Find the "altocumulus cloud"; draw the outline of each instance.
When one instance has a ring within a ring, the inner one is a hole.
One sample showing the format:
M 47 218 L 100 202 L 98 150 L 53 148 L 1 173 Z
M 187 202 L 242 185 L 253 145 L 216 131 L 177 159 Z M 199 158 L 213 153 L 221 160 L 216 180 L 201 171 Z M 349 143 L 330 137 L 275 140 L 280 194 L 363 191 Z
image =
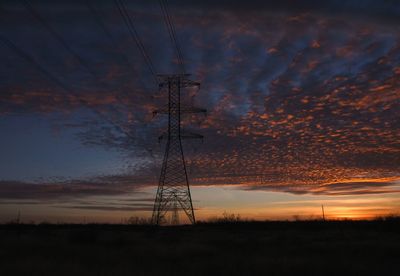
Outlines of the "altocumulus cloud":
M 186 100 L 208 108 L 209 114 L 206 119 L 186 118 L 184 124 L 193 126 L 207 138 L 197 151 L 186 145 L 188 166 L 193 185 L 214 185 L 237 184 L 244 188 L 302 193 L 331 194 L 355 194 L 392 192 L 400 177 L 400 123 L 398 112 L 400 105 L 400 65 L 399 8 L 394 1 L 304 1 L 294 4 L 290 1 L 247 1 L 245 6 L 239 1 L 197 1 L 186 3 L 170 1 L 188 69 L 203 84 L 200 91 L 188 91 Z M 74 88 L 74 95 L 69 94 L 47 76 L 35 70 L 35 64 L 3 44 L 0 71 L 3 77 L 1 82 L 0 115 L 37 112 L 49 115 L 61 112 L 68 114 L 86 109 L 95 110 L 119 124 L 129 137 L 100 117 L 65 123 L 66 127 L 80 127 L 78 138 L 85 145 L 113 148 L 128 153 L 140 168 L 126 176 L 70 181 L 66 183 L 27 183 L 2 181 L 0 195 L 11 198 L 50 197 L 77 193 L 83 195 L 125 193 L 143 186 L 154 185 L 154 172 L 158 168 L 162 153 L 155 139 L 164 129 L 164 121 L 152 118 L 151 111 L 166 102 L 166 97 L 156 89 L 114 6 L 107 1 L 100 2 L 95 8 L 75 2 L 53 3 L 39 0 L 34 6 L 42 15 L 95 72 L 96 79 L 52 36 L 20 5 L 10 1 L 2 5 L 2 22 L 1 33 L 58 79 Z M 172 47 L 165 47 L 168 37 L 157 5 L 144 1 L 129 5 L 129 11 L 135 18 L 146 47 L 160 73 L 177 70 Z

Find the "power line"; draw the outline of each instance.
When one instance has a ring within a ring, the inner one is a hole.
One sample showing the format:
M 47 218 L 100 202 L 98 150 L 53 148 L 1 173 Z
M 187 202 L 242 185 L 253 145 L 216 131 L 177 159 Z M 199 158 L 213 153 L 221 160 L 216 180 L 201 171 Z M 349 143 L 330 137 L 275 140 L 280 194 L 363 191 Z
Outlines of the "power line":
M 114 38 L 107 27 L 106 26 L 102 19 L 102 17 L 97 8 L 92 4 L 92 0 L 86 0 L 86 5 L 88 6 L 89 10 L 93 16 L 96 22 L 104 32 L 108 38 L 116 48 L 117 44 Z
M 0 41 L 5 45 L 11 49 L 21 57 L 36 67 L 40 72 L 48 77 L 52 81 L 62 88 L 63 90 L 76 97 L 79 102 L 93 111 L 103 119 L 112 125 L 117 129 L 123 133 L 128 137 L 132 139 L 136 139 L 129 132 L 125 131 L 123 127 L 119 125 L 99 111 L 88 105 L 88 102 L 80 98 L 71 88 L 61 81 L 51 73 L 47 69 L 42 66 L 31 56 L 25 52 L 16 45 L 11 41 L 5 37 L 0 34 Z
M 95 71 L 91 69 L 84 59 L 83 59 L 76 53 L 56 30 L 49 24 L 47 22 L 35 9 L 30 3 L 28 0 L 21 0 L 23 4 L 26 8 L 36 19 L 38 21 L 53 35 L 74 58 L 92 75 L 96 77 L 96 75 Z
M 124 22 L 127 27 L 132 38 L 135 42 L 145 61 L 149 70 L 151 73 L 157 86 L 159 84 L 157 76 L 156 71 L 150 57 L 147 52 L 146 49 L 143 44 L 135 25 L 134 21 L 129 14 L 123 1 L 124 0 L 113 0 L 116 5 L 122 18 L 123 18 Z
M 63 46 L 68 52 L 76 58 L 79 62 L 96 80 L 100 78 L 99 77 L 97 73 L 93 70 L 91 68 L 80 55 L 75 52 L 63 38 L 49 23 L 40 15 L 30 3 L 28 0 L 22 0 L 24 5 L 31 14 L 50 32 Z M 121 103 L 121 98 L 117 95 L 115 95 L 117 100 Z M 110 107 L 112 108 L 114 112 L 118 113 L 119 111 L 114 108 L 114 107 Z M 106 87 L 110 88 L 108 85 Z
M 170 14 L 168 10 L 167 2 L 163 0 L 159 0 L 160 5 L 164 15 L 164 19 L 168 28 L 170 36 L 172 42 L 175 46 L 178 60 L 180 65 L 181 65 L 182 73 L 184 74 L 185 72 L 183 58 L 180 46 L 177 37 L 174 23 Z
M 161 9 L 163 13 L 165 23 L 167 27 L 171 42 L 175 47 L 177 57 L 181 72 L 184 75 L 186 71 L 185 68 L 184 61 L 180 45 L 178 40 L 177 37 L 174 23 L 171 16 L 170 15 L 167 4 L 166 0 L 159 0 L 159 2 Z
M 65 90 L 69 91 L 69 89 L 66 85 L 53 75 L 46 69 L 39 64 L 35 59 L 16 46 L 13 42 L 8 39 L 0 34 L 0 39 L 3 43 L 5 45 L 11 49 L 15 52 L 21 57 L 26 60 L 30 63 L 34 65 L 41 73 L 45 75 L 52 81 Z
M 90 12 L 94 19 L 94 20 L 107 37 L 108 39 L 111 43 L 114 48 L 114 49 L 118 49 L 119 46 L 110 31 L 107 27 L 102 17 L 102 14 L 98 8 L 92 4 L 92 0 L 86 0 L 86 5 L 87 5 Z M 136 69 L 132 62 L 128 59 L 126 55 L 120 53 L 121 56 L 124 57 L 124 60 L 129 67 L 131 68 L 132 72 L 136 73 Z M 153 100 L 153 92 L 148 89 L 144 83 L 142 79 L 139 79 L 140 83 L 144 86 L 147 91 L 147 95 L 146 96 L 151 100 Z
M 51 34 L 58 40 L 60 44 L 62 44 L 65 49 L 78 60 L 81 65 L 96 79 L 100 79 L 99 75 L 95 72 L 83 58 L 73 50 L 60 34 L 41 16 L 29 2 L 28 0 L 21 0 L 26 8 L 50 33 Z
M 75 52 L 63 38 L 35 9 L 28 0 L 21 0 L 23 4 L 32 15 L 59 41 L 68 52 L 76 58 L 79 62 L 95 79 L 99 79 L 99 77 L 95 71 L 91 69 L 84 59 Z M 38 63 L 34 59 L 30 57 L 25 53 L 24 53 L 16 47 L 12 47 L 22 56 L 33 64 L 43 73 L 65 90 L 72 94 L 79 99 L 79 95 L 73 94 L 73 90 L 68 87 L 57 78 L 46 70 Z M 128 132 L 120 125 L 114 121 L 108 118 L 100 112 L 92 108 L 93 111 L 105 120 L 111 124 L 117 129 L 126 135 L 127 137 L 135 140 L 136 138 Z M 153 153 L 145 145 L 141 145 L 150 155 L 153 159 Z M 119 113 L 119 111 L 112 106 L 110 107 L 114 112 Z M 121 103 L 121 98 L 117 95 L 115 95 L 117 100 Z M 81 100 L 79 101 L 85 105 L 88 103 L 82 100 Z

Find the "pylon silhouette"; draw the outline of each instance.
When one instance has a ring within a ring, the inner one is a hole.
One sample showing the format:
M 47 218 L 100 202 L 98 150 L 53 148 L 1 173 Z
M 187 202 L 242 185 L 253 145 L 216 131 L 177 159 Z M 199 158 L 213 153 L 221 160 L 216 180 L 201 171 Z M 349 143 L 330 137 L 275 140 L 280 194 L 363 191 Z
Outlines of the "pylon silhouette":
M 187 172 L 182 145 L 182 139 L 192 139 L 203 138 L 202 135 L 186 132 L 181 129 L 181 115 L 205 112 L 207 110 L 189 106 L 181 105 L 181 89 L 191 87 L 199 87 L 200 83 L 192 81 L 188 79 L 189 74 L 175 74 L 171 75 L 159 75 L 160 81 L 160 89 L 168 89 L 168 106 L 164 108 L 154 111 L 154 114 L 168 114 L 168 132 L 160 136 L 159 139 L 167 138 L 165 152 L 156 196 L 153 210 L 152 219 L 153 223 L 158 225 L 167 223 L 166 214 L 171 211 L 171 224 L 179 224 L 179 217 L 178 212 L 181 211 L 186 215 L 191 223 L 195 224 L 195 216 L 191 196 Z

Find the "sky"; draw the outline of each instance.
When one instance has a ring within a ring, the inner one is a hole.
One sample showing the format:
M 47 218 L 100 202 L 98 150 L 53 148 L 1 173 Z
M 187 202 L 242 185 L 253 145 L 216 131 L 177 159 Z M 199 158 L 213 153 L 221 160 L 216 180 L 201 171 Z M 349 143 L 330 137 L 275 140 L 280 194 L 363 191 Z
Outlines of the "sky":
M 234 213 L 249 219 L 279 219 L 320 218 L 322 204 L 328 218 L 370 218 L 400 213 L 400 4 L 395 0 L 311 1 L 235 1 L 170 1 L 168 5 L 175 27 L 186 69 L 192 79 L 202 83 L 200 89 L 182 91 L 183 101 L 190 105 L 207 108 L 207 116 L 186 116 L 182 124 L 184 129 L 205 135 L 203 141 L 184 141 L 184 149 L 195 211 L 198 219 L 212 219 L 225 213 Z M 159 89 L 119 12 L 114 1 L 13 1 L 2 0 L 0 7 L 0 222 L 12 221 L 20 212 L 22 221 L 79 222 L 121 222 L 130 217 L 150 217 L 161 167 L 165 143 L 157 139 L 167 128 L 165 115 L 153 116 L 153 111 L 167 104 L 166 92 Z M 157 74 L 179 73 L 179 66 L 158 1 L 126 1 L 128 10 Z

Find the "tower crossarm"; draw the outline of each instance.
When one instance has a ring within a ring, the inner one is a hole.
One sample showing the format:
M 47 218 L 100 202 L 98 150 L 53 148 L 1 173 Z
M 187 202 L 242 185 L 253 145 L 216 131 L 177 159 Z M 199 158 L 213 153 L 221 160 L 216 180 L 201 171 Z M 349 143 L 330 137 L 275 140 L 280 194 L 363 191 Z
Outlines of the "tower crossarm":
M 181 106 L 180 110 L 180 114 L 191 114 L 202 113 L 206 114 L 207 112 L 207 110 L 203 108 L 188 106 Z M 155 116 L 158 114 L 169 114 L 169 110 L 168 107 L 164 107 L 164 108 L 154 110 L 153 112 L 153 116 Z
M 181 133 L 180 138 L 183 139 L 203 139 L 204 137 L 203 135 L 191 132 L 185 131 L 183 130 Z M 168 133 L 164 132 L 163 134 L 158 137 L 159 142 L 161 142 L 163 140 L 168 138 Z
M 189 74 L 179 74 L 167 75 L 159 74 L 158 77 L 159 81 L 160 79 L 159 88 L 162 88 L 169 85 L 168 84 L 172 81 L 173 82 L 179 81 L 180 85 L 181 88 L 196 87 L 200 88 L 200 82 L 194 81 L 187 78 L 191 75 Z

